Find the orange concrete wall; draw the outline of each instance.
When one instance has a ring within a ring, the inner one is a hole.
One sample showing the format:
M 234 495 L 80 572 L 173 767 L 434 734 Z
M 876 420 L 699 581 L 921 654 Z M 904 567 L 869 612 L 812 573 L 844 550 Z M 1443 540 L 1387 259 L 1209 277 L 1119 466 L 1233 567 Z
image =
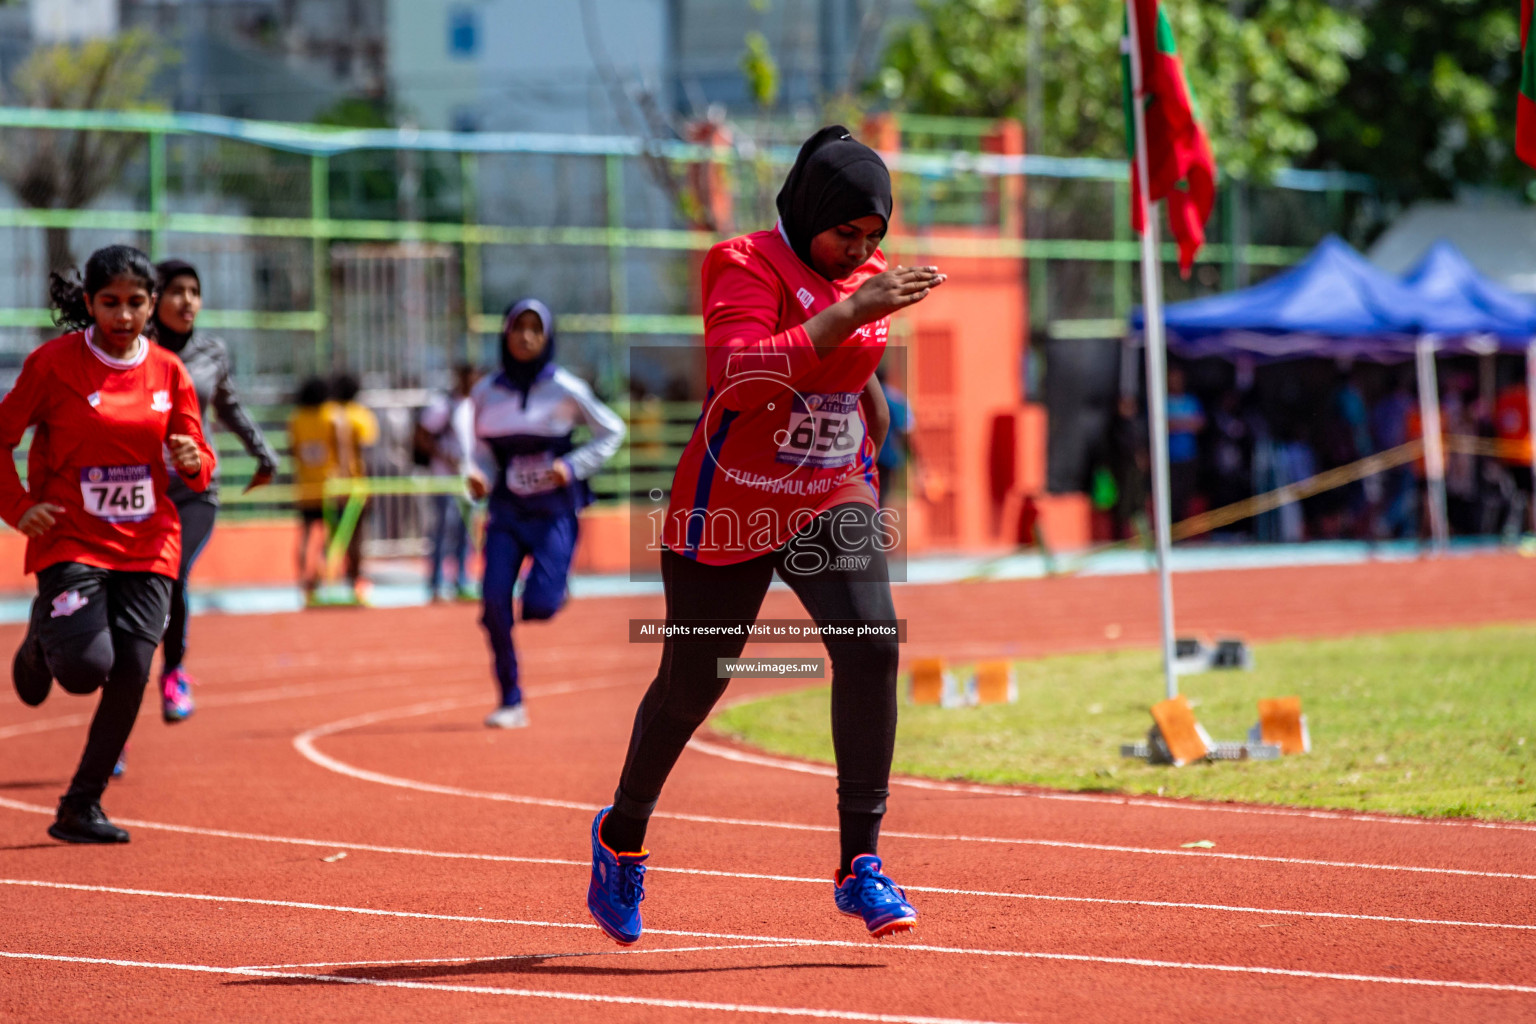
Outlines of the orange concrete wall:
M 902 207 L 897 205 L 891 231 L 899 262 L 937 265 L 950 279 L 917 306 L 893 319 L 893 343 L 909 346 L 907 383 L 915 418 L 914 445 L 919 466 L 909 502 L 909 550 L 914 553 L 933 550 L 973 551 L 1017 544 L 1028 503 L 1048 544 L 1057 550 L 1084 547 L 1090 534 L 1087 503 L 1045 495 L 1046 417 L 1042 407 L 1026 404 L 1022 393 L 1023 365 L 1029 323 L 1026 265 L 1023 260 L 932 255 L 946 242 L 1023 237 L 1023 180 L 1001 180 L 996 198 L 998 216 L 993 225 L 970 228 L 942 227 L 926 233 L 905 230 Z M 1002 121 L 983 145 L 988 152 L 1022 154 L 1025 142 L 1018 122 Z M 865 141 L 886 153 L 897 151 L 901 138 L 892 119 L 879 116 L 864 127 Z
M 911 344 L 909 380 L 917 429 L 916 448 L 923 473 L 933 473 L 928 493 L 930 531 L 923 541 L 932 546 L 973 549 L 1004 543 L 1007 530 L 1001 526 L 992 496 L 992 439 L 996 415 L 1021 409 L 1022 354 L 1027 320 L 1021 261 L 923 256 L 951 276 L 948 281 L 913 309 L 899 316 L 909 322 L 902 334 Z M 1044 439 L 1025 438 L 1025 450 Z

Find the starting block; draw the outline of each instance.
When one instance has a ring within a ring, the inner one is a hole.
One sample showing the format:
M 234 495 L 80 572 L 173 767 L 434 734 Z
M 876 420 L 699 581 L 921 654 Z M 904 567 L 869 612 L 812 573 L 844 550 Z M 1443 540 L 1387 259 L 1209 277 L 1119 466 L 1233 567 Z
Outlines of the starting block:
M 1142 759 L 1154 764 L 1168 764 L 1180 766 L 1199 760 L 1274 760 L 1281 756 L 1282 747 L 1250 734 L 1248 743 L 1215 742 L 1197 720 L 1183 694 L 1153 706 L 1151 710 L 1154 722 L 1144 742 L 1121 745 L 1121 756 Z
M 922 658 L 913 661 L 910 689 L 910 701 L 916 705 L 935 705 L 951 707 L 965 703 L 957 680 L 941 658 Z
M 1017 701 L 1017 681 L 1012 663 L 1005 661 L 983 662 L 977 665 L 974 673 L 962 680 L 939 658 L 921 658 L 913 661 L 909 694 L 911 703 L 918 705 L 937 705 L 948 709 L 986 704 L 1009 703 Z
M 1174 673 L 1179 674 L 1192 674 L 1211 670 L 1252 669 L 1254 665 L 1252 651 L 1243 639 L 1231 637 L 1218 638 L 1213 646 L 1196 637 L 1180 637 L 1175 640 L 1174 659 Z
M 1239 638 L 1222 638 L 1218 637 L 1209 667 L 1216 669 L 1233 669 L 1252 670 L 1254 666 L 1253 654 L 1246 642 Z
M 1148 742 L 1157 757 L 1151 759 L 1179 766 L 1205 758 L 1215 744 L 1203 727 L 1197 721 L 1185 697 L 1181 694 L 1152 706 L 1151 713 L 1155 724 L 1148 737 Z
M 1194 637 L 1180 637 L 1175 639 L 1173 672 L 1180 675 L 1203 672 L 1210 668 L 1212 652 L 1201 639 Z
M 1310 752 L 1311 743 L 1305 715 L 1301 711 L 1301 703 L 1298 696 L 1259 700 L 1260 721 L 1249 733 L 1250 740 L 1277 747 L 1286 755 Z
M 975 704 L 1013 703 L 1017 700 L 1017 684 L 1015 672 L 1012 664 L 1006 660 L 980 663 L 976 669 L 974 679 L 968 695 Z

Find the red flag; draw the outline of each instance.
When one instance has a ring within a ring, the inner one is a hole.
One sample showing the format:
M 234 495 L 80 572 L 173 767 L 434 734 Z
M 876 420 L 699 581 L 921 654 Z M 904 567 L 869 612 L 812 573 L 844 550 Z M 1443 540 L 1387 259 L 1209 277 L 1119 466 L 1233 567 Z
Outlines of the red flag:
M 1205 239 L 1205 224 L 1214 205 L 1216 168 L 1209 140 L 1201 126 L 1170 25 L 1156 0 L 1127 0 L 1134 4 L 1143 77 L 1145 126 L 1151 200 L 1166 200 L 1170 225 L 1179 246 L 1181 274 L 1186 278 Z M 1145 216 L 1136 158 L 1129 58 L 1128 31 L 1122 61 L 1125 85 L 1127 131 L 1131 154 L 1133 228 L 1139 233 L 1144 230 Z
M 1533 0 L 1522 0 L 1521 9 L 1522 66 L 1517 104 L 1516 155 L 1527 164 L 1536 166 L 1536 49 L 1531 45 L 1530 30 L 1532 18 Z

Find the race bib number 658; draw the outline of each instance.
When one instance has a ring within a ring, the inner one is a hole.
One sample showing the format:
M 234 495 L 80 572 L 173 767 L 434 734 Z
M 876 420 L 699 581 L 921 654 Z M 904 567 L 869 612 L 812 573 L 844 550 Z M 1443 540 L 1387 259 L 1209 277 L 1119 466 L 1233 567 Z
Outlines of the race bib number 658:
M 776 457 L 776 462 L 813 468 L 830 468 L 851 465 L 859 452 L 864 438 L 864 426 L 859 414 L 859 392 L 794 395 L 792 409 Z
M 154 483 L 149 465 L 131 466 L 88 467 L 81 470 L 81 487 L 83 503 L 87 512 L 108 522 L 120 523 L 145 521 L 157 510 Z
M 512 456 L 507 468 L 506 479 L 508 489 L 515 495 L 529 496 L 554 490 L 558 485 L 554 476 L 554 455 L 547 453 Z

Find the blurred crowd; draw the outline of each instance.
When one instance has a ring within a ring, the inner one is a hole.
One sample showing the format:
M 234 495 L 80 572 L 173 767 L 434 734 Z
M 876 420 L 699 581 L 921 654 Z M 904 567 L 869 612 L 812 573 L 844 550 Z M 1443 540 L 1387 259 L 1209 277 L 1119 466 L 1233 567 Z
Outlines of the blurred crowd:
M 1168 381 L 1170 496 L 1174 522 L 1270 492 L 1399 446 L 1423 434 L 1413 366 L 1364 364 L 1342 369 L 1329 361 L 1283 364 L 1248 374 L 1246 381 L 1230 370 L 1194 364 L 1170 366 Z M 1532 494 L 1529 411 L 1526 388 L 1512 361 L 1502 379 L 1469 359 L 1443 362 L 1439 377 L 1441 434 L 1504 441 L 1497 456 L 1446 451 L 1445 488 L 1451 534 L 1513 537 L 1529 528 Z M 1430 535 L 1424 460 L 1419 460 L 1368 475 L 1212 531 L 1206 539 L 1272 542 L 1411 539 Z M 1125 539 L 1147 534 L 1150 469 L 1145 408 L 1137 398 L 1122 398 L 1112 427 L 1095 453 L 1091 488 L 1097 540 Z

